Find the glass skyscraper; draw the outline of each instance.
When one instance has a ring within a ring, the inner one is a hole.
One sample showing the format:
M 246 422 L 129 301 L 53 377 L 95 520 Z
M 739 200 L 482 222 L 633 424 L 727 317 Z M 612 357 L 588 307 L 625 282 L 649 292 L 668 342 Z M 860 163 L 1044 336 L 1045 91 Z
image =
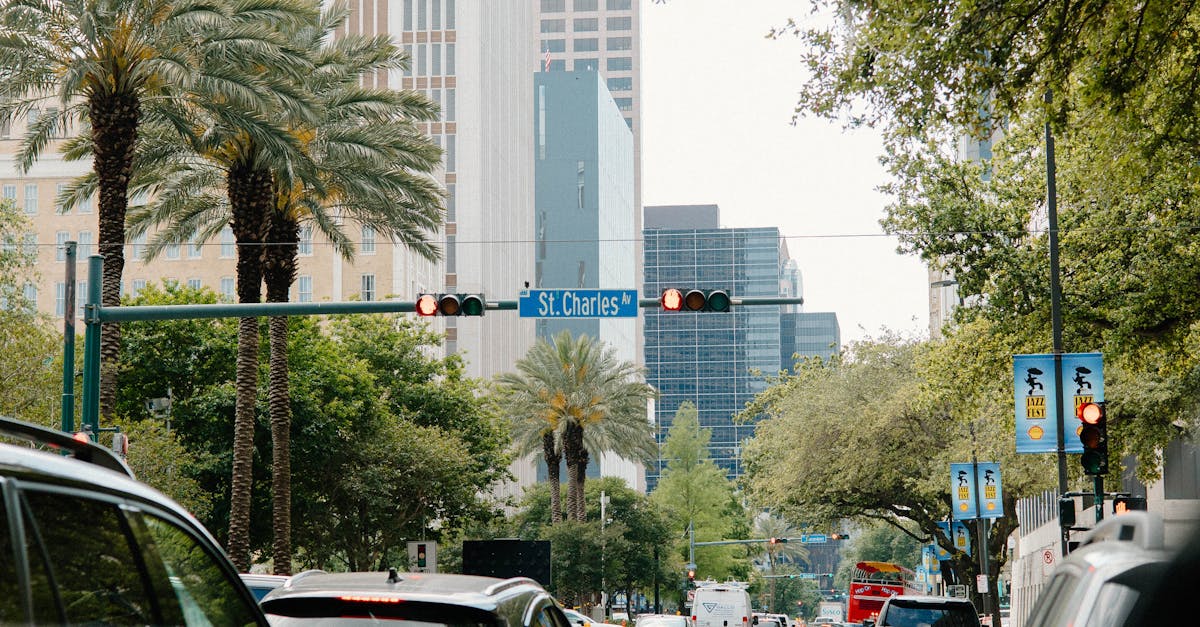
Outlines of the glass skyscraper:
M 805 354 L 814 343 L 823 343 L 831 355 L 838 347 L 836 315 L 795 313 L 793 306 L 733 306 L 729 312 L 667 312 L 660 309 L 645 309 L 645 361 L 648 382 L 660 392 L 655 407 L 657 436 L 661 445 L 681 403 L 688 400 L 697 406 L 700 425 L 711 430 L 710 456 L 731 478 L 742 475 L 741 444 L 754 433 L 754 420 L 739 425 L 733 416 L 767 386 L 766 378 L 792 366 L 791 354 L 798 350 Z M 716 205 L 649 207 L 645 208 L 643 297 L 656 298 L 667 288 L 714 290 L 723 288 L 734 298 L 794 295 L 800 281 L 778 228 L 719 228 Z M 653 489 L 667 462 L 661 458 L 648 470 L 647 487 Z M 826 336 L 819 338 L 805 331 L 806 323 L 820 321 Z

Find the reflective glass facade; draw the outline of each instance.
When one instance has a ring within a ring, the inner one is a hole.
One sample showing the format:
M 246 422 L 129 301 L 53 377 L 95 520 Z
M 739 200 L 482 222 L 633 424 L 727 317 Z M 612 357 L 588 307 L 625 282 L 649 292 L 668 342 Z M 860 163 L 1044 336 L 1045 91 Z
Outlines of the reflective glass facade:
M 733 416 L 767 386 L 763 376 L 776 374 L 781 366 L 781 306 L 736 307 L 729 312 L 665 312 L 658 309 L 645 309 L 645 361 L 648 382 L 660 392 L 656 407 L 657 435 L 661 443 L 681 402 L 692 401 L 697 407 L 701 426 L 712 429 L 710 452 L 714 461 L 732 477 L 741 475 L 741 442 L 753 435 L 754 423 L 734 424 Z M 659 229 L 647 228 L 644 232 L 644 297 L 657 298 L 666 287 L 728 290 L 732 297 L 779 296 L 786 253 L 777 228 L 749 228 Z M 648 471 L 647 486 L 652 490 L 665 464 L 660 458 Z

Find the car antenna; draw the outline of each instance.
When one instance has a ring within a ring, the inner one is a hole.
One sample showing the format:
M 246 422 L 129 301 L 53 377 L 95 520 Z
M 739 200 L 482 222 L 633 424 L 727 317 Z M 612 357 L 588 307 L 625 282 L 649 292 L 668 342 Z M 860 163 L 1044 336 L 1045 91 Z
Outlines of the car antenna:
M 388 572 L 388 576 L 387 583 L 393 584 L 402 581 L 397 571 L 394 567 L 389 567 Z

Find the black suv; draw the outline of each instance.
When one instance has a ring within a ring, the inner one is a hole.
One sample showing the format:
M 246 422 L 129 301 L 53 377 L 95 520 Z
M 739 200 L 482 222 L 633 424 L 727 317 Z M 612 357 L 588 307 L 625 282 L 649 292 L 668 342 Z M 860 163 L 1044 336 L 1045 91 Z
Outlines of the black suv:
M 0 624 L 251 625 L 268 625 L 263 615 L 227 557 L 201 524 L 171 499 L 135 480 L 126 465 L 107 449 L 40 426 L 0 417 L 0 436 L 19 438 L 57 451 L 45 452 L 19 445 L 0 443 L 0 515 L 8 527 L 0 532 Z
M 899 595 L 886 599 L 873 625 L 879 627 L 920 627 L 924 626 L 951 627 L 981 627 L 979 617 L 971 601 L 966 599 L 949 597 Z
M 387 572 L 328 573 L 321 571 L 308 571 L 295 575 L 260 601 L 272 625 L 292 627 L 373 624 L 384 620 L 417 623 L 424 627 L 572 627 L 557 603 L 536 581 L 526 578 L 501 579 L 466 575 L 411 573 L 398 573 L 393 569 Z

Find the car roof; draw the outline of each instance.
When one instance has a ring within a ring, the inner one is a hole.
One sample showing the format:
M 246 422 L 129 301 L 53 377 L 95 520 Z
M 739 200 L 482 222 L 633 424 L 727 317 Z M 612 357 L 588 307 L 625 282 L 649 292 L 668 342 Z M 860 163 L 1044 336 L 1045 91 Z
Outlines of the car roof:
M 302 597 L 328 597 L 340 594 L 358 594 L 365 593 L 386 594 L 408 600 L 461 605 L 486 610 L 494 610 L 504 600 L 522 592 L 546 592 L 536 581 L 526 578 L 501 579 L 481 576 L 448 574 L 379 572 L 328 573 L 320 571 L 306 571 L 290 578 L 263 599 L 263 607 L 268 607 L 271 600 Z

